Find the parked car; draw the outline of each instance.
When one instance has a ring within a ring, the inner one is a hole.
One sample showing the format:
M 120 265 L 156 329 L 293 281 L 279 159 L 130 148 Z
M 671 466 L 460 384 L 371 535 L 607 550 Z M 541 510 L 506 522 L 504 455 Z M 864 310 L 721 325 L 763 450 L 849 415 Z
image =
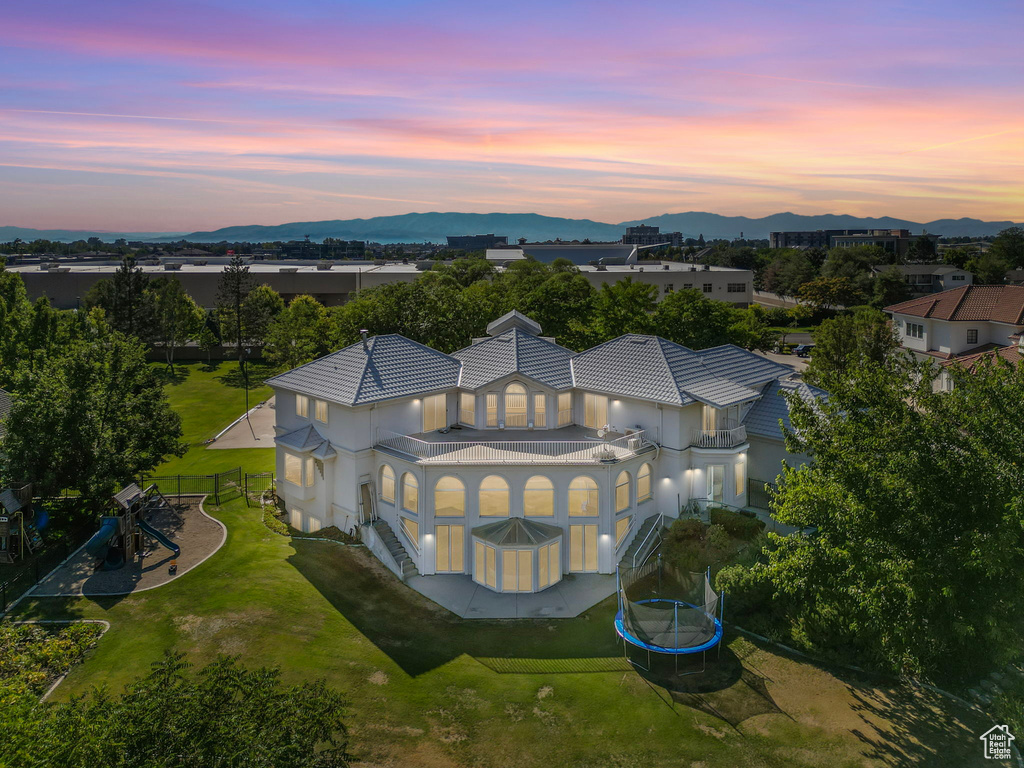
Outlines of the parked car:
M 795 347 L 794 346 L 793 353 L 800 357 L 805 358 L 810 357 L 813 351 L 814 344 L 802 344 Z

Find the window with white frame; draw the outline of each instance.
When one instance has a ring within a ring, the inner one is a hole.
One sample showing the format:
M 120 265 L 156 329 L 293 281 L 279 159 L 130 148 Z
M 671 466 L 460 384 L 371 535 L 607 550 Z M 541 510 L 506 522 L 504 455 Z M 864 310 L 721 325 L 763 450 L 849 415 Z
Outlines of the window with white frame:
M 437 430 L 447 426 L 446 401 L 446 394 L 439 394 L 423 398 L 423 432 L 429 432 Z
M 412 513 L 418 514 L 418 482 L 413 474 L 406 472 L 402 478 L 402 510 Z
M 479 516 L 508 517 L 510 507 L 510 492 L 509 485 L 502 477 L 495 475 L 488 475 L 481 482 L 478 494 L 479 510 Z
M 304 395 L 296 395 L 295 403 L 296 409 L 296 415 L 304 418 L 308 418 L 309 412 L 309 398 Z
M 315 417 L 317 421 L 326 424 L 328 421 L 328 402 L 319 399 L 315 401 Z
M 460 394 L 460 423 L 471 427 L 475 427 L 475 408 L 476 398 L 474 393 L 468 392 L 464 392 Z
M 599 512 L 599 491 L 597 482 L 588 476 L 578 476 L 571 481 L 568 493 L 569 516 L 597 516 Z
M 638 503 L 651 498 L 652 494 L 652 469 L 650 463 L 644 463 L 637 472 L 637 499 Z
M 573 419 L 572 414 L 572 393 L 567 392 L 558 394 L 558 427 L 572 424 Z
M 585 402 L 584 407 L 585 413 L 584 426 L 594 429 L 599 429 L 604 427 L 608 422 L 608 399 L 606 396 L 589 393 L 585 393 Z
M 734 464 L 734 480 L 735 484 L 734 491 L 735 498 L 740 498 L 744 496 L 746 492 L 746 486 L 747 482 L 746 475 L 746 461 L 740 460 Z
M 630 508 L 630 476 L 628 471 L 623 470 L 617 477 L 615 489 L 615 512 L 621 512 Z
M 486 396 L 486 426 L 491 427 L 496 427 L 498 424 L 498 395 L 495 393 L 488 393 Z
M 967 333 L 967 344 L 977 344 L 978 342 L 979 333 L 977 329 L 968 329 L 966 333 Z
M 400 518 L 400 526 L 409 541 L 417 552 L 419 551 L 419 527 L 418 522 L 402 516 Z
M 534 427 L 538 428 L 542 428 L 546 426 L 546 395 L 542 393 L 536 393 L 534 396 L 534 410 L 533 419 Z
M 290 453 L 285 453 L 284 458 L 285 479 L 292 484 L 302 486 L 302 477 L 303 463 L 301 457 Z
M 544 476 L 537 475 L 529 478 L 524 486 L 524 515 L 531 517 L 549 517 L 554 515 L 554 486 L 551 480 Z
M 434 492 L 434 516 L 452 516 L 463 517 L 465 513 L 465 486 L 458 478 L 451 476 L 444 476 L 436 482 Z
M 504 401 L 505 410 L 504 419 L 506 427 L 527 427 L 527 390 L 522 384 L 512 383 L 505 388 Z
M 396 487 L 394 470 L 388 465 L 384 463 L 380 470 L 380 496 L 382 500 L 393 504 L 395 501 L 395 493 Z
M 924 333 L 924 326 L 921 324 L 908 322 L 906 324 L 906 335 L 911 338 L 923 339 Z
M 561 579 L 560 553 L 561 541 L 556 542 L 540 547 L 538 554 L 538 589 L 542 589 L 555 583 Z
M 456 572 L 460 573 L 464 571 L 464 527 L 460 525 L 437 525 L 435 529 L 435 569 L 440 572 Z

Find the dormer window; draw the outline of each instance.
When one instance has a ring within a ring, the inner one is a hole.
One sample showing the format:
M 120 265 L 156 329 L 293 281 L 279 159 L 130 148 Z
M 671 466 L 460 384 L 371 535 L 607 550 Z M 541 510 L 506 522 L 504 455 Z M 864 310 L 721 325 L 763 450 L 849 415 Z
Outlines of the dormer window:
M 505 388 L 505 427 L 527 427 L 527 390 L 522 384 L 512 383 Z

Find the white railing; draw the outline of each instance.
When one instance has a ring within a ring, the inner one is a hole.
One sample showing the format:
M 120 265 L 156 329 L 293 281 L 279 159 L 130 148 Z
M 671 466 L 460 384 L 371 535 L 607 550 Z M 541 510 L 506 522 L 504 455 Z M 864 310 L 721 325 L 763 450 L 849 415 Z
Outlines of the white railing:
M 647 549 L 651 542 L 655 540 L 659 542 L 663 539 L 664 514 L 659 514 L 656 523 L 647 534 L 633 555 L 632 564 L 634 568 L 638 567 L 637 559 L 641 559 L 639 565 L 643 565 L 648 555 L 653 552 L 653 548 Z
M 746 427 L 742 425 L 731 429 L 715 430 L 708 430 L 698 429 L 694 431 L 691 441 L 691 445 L 702 448 L 733 448 L 747 441 Z
M 552 440 L 512 441 L 429 441 L 380 429 L 376 444 L 414 457 L 421 463 L 500 464 L 583 464 L 622 461 L 653 445 L 646 439 L 644 431 L 637 431 L 612 440 L 578 440 L 574 441 Z

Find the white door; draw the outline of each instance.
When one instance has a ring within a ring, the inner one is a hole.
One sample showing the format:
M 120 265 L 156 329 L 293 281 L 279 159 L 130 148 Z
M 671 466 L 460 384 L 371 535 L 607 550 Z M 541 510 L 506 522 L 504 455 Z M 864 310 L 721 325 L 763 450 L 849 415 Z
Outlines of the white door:
M 724 465 L 709 465 L 706 470 L 707 480 L 707 499 L 719 503 L 724 503 Z
M 597 543 L 598 539 L 598 525 L 570 525 L 570 571 L 577 572 L 596 572 L 598 568 Z

